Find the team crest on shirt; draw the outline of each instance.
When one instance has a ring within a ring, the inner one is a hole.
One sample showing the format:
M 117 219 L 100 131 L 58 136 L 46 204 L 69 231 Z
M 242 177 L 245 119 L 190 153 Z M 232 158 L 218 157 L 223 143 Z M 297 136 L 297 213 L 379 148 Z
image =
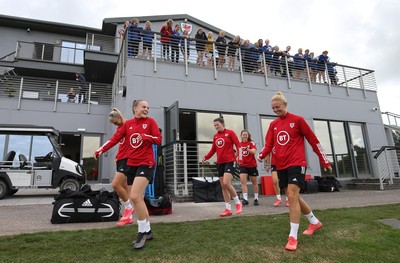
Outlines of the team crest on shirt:
M 147 124 L 142 124 L 143 129 L 146 129 L 147 128 Z
M 226 132 L 225 137 L 228 137 L 230 135 L 227 133 Z
M 218 138 L 216 141 L 216 146 L 219 148 L 223 148 L 223 147 L 225 143 L 224 139 L 222 138 Z
M 131 135 L 130 140 L 130 144 L 133 148 L 137 148 L 140 147 L 143 142 L 143 140 L 138 140 L 138 136 L 140 135 L 139 133 L 135 133 Z
M 119 143 L 122 144 L 125 142 L 125 137 L 121 139 Z
M 290 123 L 289 127 L 290 125 L 290 128 L 293 128 L 295 125 L 295 123 Z

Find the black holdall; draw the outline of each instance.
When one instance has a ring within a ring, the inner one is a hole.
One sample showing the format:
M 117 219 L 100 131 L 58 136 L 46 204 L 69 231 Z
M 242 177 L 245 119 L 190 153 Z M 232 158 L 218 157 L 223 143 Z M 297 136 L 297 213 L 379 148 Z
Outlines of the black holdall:
M 319 177 L 321 176 L 317 176 L 314 178 L 318 181 L 319 189 L 320 192 L 329 192 L 340 191 L 340 189 L 342 186 L 340 182 L 333 176 L 327 176 Z
M 203 202 L 220 202 L 224 201 L 223 195 L 222 192 L 222 188 L 219 179 L 216 177 L 194 177 L 192 178 L 193 186 L 193 190 L 194 200 L 196 203 Z
M 85 185 L 78 191 L 73 191 L 69 189 L 61 190 L 54 198 L 52 215 L 51 219 L 51 223 L 56 224 L 67 223 L 90 222 L 95 222 L 118 221 L 120 213 L 120 204 L 118 195 L 114 192 L 102 191 L 103 190 L 95 191 L 91 190 L 90 185 Z
M 161 215 L 172 214 L 172 200 L 170 196 L 171 195 L 165 194 L 155 199 L 150 199 L 150 197 L 146 195 L 144 196 L 144 200 L 149 213 L 149 215 Z

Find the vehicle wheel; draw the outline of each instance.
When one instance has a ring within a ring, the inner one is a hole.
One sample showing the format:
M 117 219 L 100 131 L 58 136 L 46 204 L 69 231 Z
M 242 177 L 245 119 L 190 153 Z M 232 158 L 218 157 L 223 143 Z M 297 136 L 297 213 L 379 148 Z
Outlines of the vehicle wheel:
M 73 179 L 66 179 L 61 183 L 60 190 L 71 189 L 69 190 L 78 191 L 80 188 L 80 184 L 77 180 Z
M 5 182 L 0 180 L 0 199 L 2 199 L 8 192 L 9 191 L 8 186 Z
M 10 189 L 8 193 L 9 196 L 11 196 L 18 192 L 19 189 Z

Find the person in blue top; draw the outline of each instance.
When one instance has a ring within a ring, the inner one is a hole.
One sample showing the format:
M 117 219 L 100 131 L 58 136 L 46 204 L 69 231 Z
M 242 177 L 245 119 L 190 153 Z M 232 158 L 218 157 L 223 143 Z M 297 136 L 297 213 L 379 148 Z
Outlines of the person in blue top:
M 303 59 L 304 57 L 302 48 L 299 48 L 298 51 L 299 52 L 295 54 L 293 59 L 294 61 L 295 75 L 295 79 L 300 79 L 301 77 L 301 75 L 304 71 L 304 61 Z
M 318 61 L 318 78 L 320 83 L 321 81 L 321 75 L 325 84 L 326 83 L 325 72 L 325 65 L 328 61 L 329 59 L 328 55 L 328 51 L 324 50 L 320 56 L 319 54 Z
M 142 33 L 143 39 L 143 58 L 146 59 L 146 58 L 151 60 L 152 58 L 152 48 L 153 36 L 153 32 L 151 28 L 152 24 L 150 21 L 146 21 L 145 26 L 145 27 Z
M 137 57 L 139 49 L 139 45 L 141 41 L 142 32 L 143 28 L 137 25 L 139 25 L 139 20 L 135 18 L 136 19 L 133 19 L 130 26 L 129 25 L 128 36 L 128 56 L 130 56 Z
M 172 34 L 170 38 L 171 52 L 171 58 L 172 62 L 174 62 L 178 63 L 179 61 L 179 52 L 181 39 L 180 36 L 181 36 L 179 30 L 180 32 L 180 25 L 178 24 L 176 24 L 173 31 L 172 30 Z

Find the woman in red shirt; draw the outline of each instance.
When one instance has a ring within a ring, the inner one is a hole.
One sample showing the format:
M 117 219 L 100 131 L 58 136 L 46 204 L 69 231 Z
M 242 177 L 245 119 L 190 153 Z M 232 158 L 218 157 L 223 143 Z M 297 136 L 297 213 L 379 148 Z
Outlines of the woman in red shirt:
M 303 117 L 287 112 L 287 106 L 288 102 L 281 92 L 277 91 L 271 100 L 271 105 L 274 113 L 279 117 L 271 122 L 266 137 L 265 147 L 258 157 L 259 161 L 265 158 L 274 149 L 274 158 L 276 167 L 278 174 L 280 188 L 284 188 L 289 200 L 289 207 L 290 223 L 291 227 L 288 242 L 285 248 L 292 251 L 297 249 L 297 237 L 299 226 L 301 212 L 305 215 L 310 223 L 309 227 L 302 233 L 306 235 L 311 235 L 317 230 L 322 228 L 322 224 L 314 215 L 309 205 L 300 197 L 300 189 L 304 189 L 305 185 L 305 178 L 307 163 L 306 164 L 304 137 L 311 146 L 313 150 L 318 156 L 323 167 L 331 172 L 332 170 L 330 163 L 319 141 Z
M 254 200 L 254 205 L 259 205 L 258 198 L 258 194 L 259 190 L 258 188 L 257 177 L 259 174 L 257 168 L 257 164 L 255 156 L 257 148 L 255 144 L 251 138 L 251 134 L 246 130 L 242 130 L 241 135 L 242 140 L 239 145 L 239 156 L 238 160 L 240 169 L 240 178 L 242 189 L 243 197 L 242 204 L 247 205 L 249 204 L 248 200 L 248 196 L 247 179 L 249 175 L 253 186 Z
M 144 100 L 135 100 L 133 103 L 134 118 L 126 121 L 116 132 L 105 146 L 95 152 L 97 158 L 101 153 L 105 152 L 123 139 L 127 140 L 130 146 L 127 153 L 127 165 L 130 167 L 128 172 L 133 178 L 133 182 L 130 194 L 130 198 L 135 206 L 138 228 L 137 240 L 133 243 L 134 248 L 138 249 L 144 246 L 146 240 L 153 240 L 153 235 L 148 218 L 148 213 L 146 205 L 143 198 L 143 194 L 148 184 L 152 182 L 155 165 L 154 154 L 152 145 L 161 143 L 162 138 L 157 124 L 154 119 L 148 117 L 149 109 L 148 102 Z
M 225 203 L 225 210 L 219 215 L 223 217 L 232 215 L 232 211 L 230 201 L 231 195 L 235 202 L 236 214 L 241 214 L 242 210 L 242 204 L 240 201 L 236 191 L 232 184 L 232 179 L 235 172 L 234 163 L 237 157 L 234 151 L 233 147 L 234 145 L 238 151 L 239 147 L 239 141 L 237 136 L 234 131 L 225 129 L 224 123 L 224 119 L 221 117 L 214 119 L 214 126 L 217 131 L 213 138 L 213 142 L 212 147 L 208 154 L 202 158 L 202 163 L 209 159 L 216 153 L 217 155 L 217 169 L 218 175 L 222 188 L 223 195 Z
M 125 209 L 123 214 L 119 221 L 115 225 L 120 226 L 133 223 L 132 214 L 134 211 L 133 207 L 129 198 L 129 195 L 133 181 L 133 177 L 128 173 L 129 169 L 127 165 L 127 153 L 129 150 L 129 142 L 128 144 L 124 137 L 119 143 L 118 151 L 115 159 L 116 163 L 116 173 L 112 182 L 113 189 L 117 192 L 118 195 L 123 201 Z M 121 112 L 117 108 L 113 108 L 108 117 L 108 120 L 117 127 L 117 131 L 121 128 L 126 121 Z M 95 159 L 97 159 L 98 155 L 96 152 L 103 151 L 106 146 L 111 141 L 107 141 L 104 145 L 99 148 L 95 153 Z

